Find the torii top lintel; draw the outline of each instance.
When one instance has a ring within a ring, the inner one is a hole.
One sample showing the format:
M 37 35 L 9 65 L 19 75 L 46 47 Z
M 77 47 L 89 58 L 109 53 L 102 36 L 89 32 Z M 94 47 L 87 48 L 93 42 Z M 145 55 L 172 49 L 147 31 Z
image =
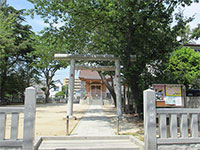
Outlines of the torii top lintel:
M 95 55 L 89 55 L 73 54 L 56 54 L 53 56 L 57 59 L 62 60 L 68 60 L 68 61 L 72 59 L 76 60 L 89 61 L 111 61 L 120 60 L 120 58 L 118 57 L 113 56 L 115 55 L 103 55 L 99 54 Z M 136 60 L 136 56 L 135 55 L 131 55 L 131 61 L 135 61 Z
M 93 70 L 98 71 L 115 71 L 116 67 L 112 66 L 76 66 L 76 69 L 79 70 L 92 70 L 95 71 Z

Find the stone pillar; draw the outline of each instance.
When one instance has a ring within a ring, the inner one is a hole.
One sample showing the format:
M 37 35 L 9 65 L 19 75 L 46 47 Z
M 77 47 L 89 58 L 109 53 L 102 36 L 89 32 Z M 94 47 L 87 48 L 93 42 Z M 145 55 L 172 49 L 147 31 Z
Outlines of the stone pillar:
M 156 102 L 155 95 L 155 91 L 150 89 L 143 91 L 144 105 L 144 137 L 145 149 L 143 150 L 157 150 L 156 137 L 156 113 L 155 100 Z
M 24 115 L 24 125 L 23 142 L 23 150 L 34 150 L 34 139 L 35 125 L 35 121 L 36 105 L 36 92 L 35 88 L 31 87 L 27 88 L 26 87 L 25 94 L 25 98 Z
M 73 105 L 74 91 L 74 85 L 75 71 L 75 59 L 71 59 L 70 64 L 70 68 L 69 83 L 69 90 L 68 95 L 69 93 L 68 104 L 68 109 L 67 114 L 70 116 L 74 115 L 73 114 Z
M 121 86 L 120 71 L 120 62 L 119 60 L 115 60 L 115 68 L 116 66 L 115 73 L 115 82 L 116 86 L 115 90 L 116 96 L 117 113 L 117 114 L 120 118 L 122 115 L 122 107 L 121 92 Z

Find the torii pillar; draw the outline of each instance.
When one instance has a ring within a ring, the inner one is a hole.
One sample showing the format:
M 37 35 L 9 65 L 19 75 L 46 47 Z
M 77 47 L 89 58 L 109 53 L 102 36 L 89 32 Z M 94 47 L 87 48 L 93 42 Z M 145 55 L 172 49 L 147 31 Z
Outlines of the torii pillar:
M 70 116 L 74 115 L 73 114 L 73 105 L 74 91 L 74 86 L 75 72 L 75 59 L 71 59 L 70 64 L 70 72 L 69 81 L 69 85 L 68 94 L 69 92 L 68 107 L 67 114 Z
M 115 69 L 116 67 L 115 72 L 115 73 L 116 89 L 115 87 L 116 92 L 115 90 L 116 96 L 116 100 L 117 110 L 117 114 L 120 118 L 122 115 L 122 106 L 121 91 L 121 86 L 120 71 L 120 62 L 119 59 L 115 60 Z

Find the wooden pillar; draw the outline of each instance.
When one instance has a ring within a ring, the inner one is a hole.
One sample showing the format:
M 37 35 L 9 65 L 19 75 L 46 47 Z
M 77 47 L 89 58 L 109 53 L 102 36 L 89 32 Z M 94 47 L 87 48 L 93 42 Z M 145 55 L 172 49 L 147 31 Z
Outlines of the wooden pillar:
M 117 111 L 117 115 L 121 117 L 122 115 L 122 107 L 121 92 L 121 87 L 120 72 L 120 62 L 119 60 L 115 60 L 115 68 L 116 66 L 115 73 L 115 80 L 116 84 L 115 82 L 116 86 L 115 91 L 116 95 L 116 99 Z
M 75 59 L 71 59 L 70 64 L 70 69 L 69 84 L 69 93 L 68 91 L 69 95 L 68 104 L 68 109 L 67 114 L 70 116 L 74 115 L 73 114 L 73 104 L 74 90 L 74 85 L 75 71 Z

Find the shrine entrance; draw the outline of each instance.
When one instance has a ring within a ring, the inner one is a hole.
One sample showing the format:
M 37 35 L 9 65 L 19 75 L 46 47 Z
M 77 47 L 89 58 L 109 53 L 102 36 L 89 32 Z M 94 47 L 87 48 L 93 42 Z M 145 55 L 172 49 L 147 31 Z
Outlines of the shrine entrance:
M 75 61 L 113 61 L 115 62 L 115 66 L 91 66 L 93 67 L 88 66 L 82 67 L 92 70 L 111 71 L 115 71 L 115 84 L 116 100 L 117 110 L 117 114 L 120 118 L 122 115 L 122 108 L 121 89 L 120 68 L 120 58 L 113 55 L 87 55 L 69 54 L 56 54 L 53 56 L 57 59 L 70 61 L 70 68 L 69 87 L 69 91 L 68 108 L 67 113 L 68 111 L 68 116 L 72 116 L 73 114 L 73 106 L 74 88 L 75 70 Z M 92 86 L 93 90 L 93 95 L 94 97 L 98 97 L 101 89 L 101 87 L 97 85 L 93 85 L 95 86 Z M 131 61 L 135 61 L 136 57 L 131 55 Z
M 92 84 L 91 87 L 91 93 L 92 99 L 96 99 L 94 100 L 99 99 L 100 99 L 102 94 L 102 86 L 99 84 Z

